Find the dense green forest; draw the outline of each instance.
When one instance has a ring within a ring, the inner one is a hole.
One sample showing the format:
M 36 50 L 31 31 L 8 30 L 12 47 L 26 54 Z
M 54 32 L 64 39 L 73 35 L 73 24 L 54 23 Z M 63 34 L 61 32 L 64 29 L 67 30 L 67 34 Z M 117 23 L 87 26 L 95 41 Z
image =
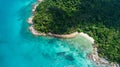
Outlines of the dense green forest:
M 84 32 L 88 34 L 94 38 L 98 48 L 99 57 L 100 56 L 108 60 L 113 62 L 117 62 L 120 63 L 120 0 L 42 0 L 44 1 L 40 3 L 36 10 L 35 15 L 33 19 L 35 29 L 41 32 L 47 33 L 49 32 L 59 34 L 65 34 L 75 32 L 75 31 Z

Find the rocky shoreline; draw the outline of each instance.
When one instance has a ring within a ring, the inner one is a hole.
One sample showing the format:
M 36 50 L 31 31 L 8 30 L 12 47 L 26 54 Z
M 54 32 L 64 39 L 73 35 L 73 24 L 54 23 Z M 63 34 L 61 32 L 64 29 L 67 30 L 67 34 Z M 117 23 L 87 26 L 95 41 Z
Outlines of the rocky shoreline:
M 69 34 L 62 35 L 49 33 L 43 33 L 39 32 L 34 29 L 34 25 L 32 19 L 33 19 L 36 8 L 39 4 L 41 1 L 42 3 L 42 0 L 38 0 L 38 3 L 34 5 L 33 6 L 33 10 L 32 8 L 33 15 L 32 16 L 28 18 L 28 23 L 32 25 L 29 27 L 29 28 L 32 33 L 33 34 L 39 36 L 51 36 L 59 38 L 72 38 L 77 36 L 78 35 L 82 36 L 90 41 L 93 45 L 93 53 L 89 54 L 88 57 L 89 58 L 95 62 L 96 62 L 97 66 L 98 67 L 102 67 L 100 66 L 105 67 L 118 67 L 120 66 L 116 63 L 111 62 L 113 63 L 111 63 L 104 59 L 105 58 L 100 58 L 98 55 L 97 48 L 95 46 L 94 39 L 87 34 L 86 34 L 82 32 L 80 33 L 76 32 Z
M 62 35 L 50 33 L 43 33 L 39 32 L 34 29 L 34 25 L 31 25 L 29 28 L 29 29 L 32 33 L 33 34 L 37 36 L 51 36 L 59 38 L 72 38 L 78 35 L 80 33 L 76 32 L 69 34 Z
M 109 62 L 105 59 L 98 56 L 97 47 L 96 49 L 95 44 L 93 44 L 93 53 L 92 54 L 88 54 L 88 58 L 89 58 L 95 62 L 96 62 L 97 67 L 119 67 L 119 64 L 111 62 L 112 63 Z

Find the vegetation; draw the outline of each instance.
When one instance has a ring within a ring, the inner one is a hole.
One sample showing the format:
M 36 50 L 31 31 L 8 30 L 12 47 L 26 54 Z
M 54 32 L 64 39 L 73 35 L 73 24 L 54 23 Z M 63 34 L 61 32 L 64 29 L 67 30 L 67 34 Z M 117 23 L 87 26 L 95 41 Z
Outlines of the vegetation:
M 98 48 L 99 56 L 106 58 L 106 59 L 111 61 L 120 63 L 120 0 L 45 0 L 39 4 L 39 5 L 36 10 L 35 17 L 33 18 L 35 29 L 41 32 L 49 33 L 48 32 L 59 34 L 62 34 L 71 33 L 76 31 L 83 32 L 87 33 L 95 39 L 96 43 Z

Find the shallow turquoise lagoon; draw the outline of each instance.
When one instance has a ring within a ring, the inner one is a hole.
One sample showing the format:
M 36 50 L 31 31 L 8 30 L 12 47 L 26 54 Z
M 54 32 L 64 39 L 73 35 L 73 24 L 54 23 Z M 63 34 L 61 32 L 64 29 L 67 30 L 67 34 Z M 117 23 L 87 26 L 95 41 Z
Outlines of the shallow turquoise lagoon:
M 27 19 L 31 14 L 31 6 L 37 1 L 33 0 L 0 0 L 0 67 L 71 67 L 95 67 L 94 63 L 87 58 L 87 54 L 91 52 L 92 50 L 92 46 L 90 42 L 84 38 L 80 36 L 75 37 L 77 38 L 69 39 L 59 39 L 51 37 L 40 37 L 32 35 L 28 29 L 29 25 L 26 21 L 27 21 Z

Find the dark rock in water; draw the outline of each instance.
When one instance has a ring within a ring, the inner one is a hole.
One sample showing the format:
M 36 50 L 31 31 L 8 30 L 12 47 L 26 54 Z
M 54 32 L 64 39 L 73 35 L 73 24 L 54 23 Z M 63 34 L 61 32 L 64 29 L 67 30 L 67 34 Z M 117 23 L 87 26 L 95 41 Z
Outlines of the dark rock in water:
M 60 52 L 56 53 L 56 54 L 60 56 L 64 56 L 66 52 Z
M 52 58 L 49 54 L 45 53 L 41 53 L 43 57 L 44 57 L 48 59 L 52 59 Z
M 66 57 L 64 58 L 70 61 L 73 61 L 74 59 L 72 55 L 70 54 L 65 55 L 66 52 L 60 52 L 56 53 L 59 57 L 60 56 Z
M 66 55 L 65 58 L 66 59 L 70 61 L 74 61 L 74 59 L 72 55 Z

